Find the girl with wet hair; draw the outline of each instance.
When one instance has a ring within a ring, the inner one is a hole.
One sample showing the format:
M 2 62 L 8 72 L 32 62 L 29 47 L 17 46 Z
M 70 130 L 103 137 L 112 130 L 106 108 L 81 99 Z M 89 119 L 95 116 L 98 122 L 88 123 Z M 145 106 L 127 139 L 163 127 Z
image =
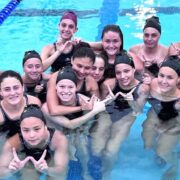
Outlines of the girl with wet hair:
M 106 179 L 108 179 L 114 163 L 117 158 L 119 150 L 121 146 L 123 141 L 125 140 L 129 133 L 131 127 L 136 118 L 136 115 L 140 113 L 142 108 L 145 102 L 144 98 L 148 95 L 145 92 L 147 91 L 148 85 L 143 84 L 135 78 L 135 67 L 133 59 L 129 54 L 126 53 L 116 54 L 114 66 L 115 66 L 115 72 L 116 78 L 107 79 L 103 84 L 102 93 L 102 97 L 105 98 L 109 96 L 113 97 L 114 101 L 106 107 L 107 112 L 109 113 L 112 121 L 112 124 L 108 131 L 109 135 L 109 139 L 107 141 L 103 151 L 102 159 L 103 177 Z
M 107 70 L 105 73 L 107 78 L 114 78 L 115 76 L 114 64 L 115 60 L 116 54 L 124 52 L 126 52 L 126 50 L 124 48 L 124 40 L 122 31 L 120 27 L 120 26 L 112 24 L 105 26 L 102 32 L 102 37 L 101 35 L 102 42 L 100 43 L 90 43 L 90 45 L 94 48 L 99 46 L 99 49 L 101 46 L 102 53 L 107 56 L 108 60 L 108 63 Z M 141 62 L 139 62 L 135 54 L 131 54 L 131 52 L 128 53 L 132 56 L 133 56 L 133 60 L 135 64 L 135 68 L 137 72 L 142 71 L 142 69 L 143 67 Z
M 63 132 L 68 137 L 69 143 L 69 149 L 71 156 L 71 160 L 77 160 L 75 154 L 77 154 L 77 158 L 80 159 L 82 166 L 82 176 L 85 180 L 90 177 L 88 171 L 87 163 L 89 159 L 89 155 L 87 147 L 88 147 L 88 140 L 89 130 L 93 122 L 94 122 L 93 117 L 100 112 L 105 110 L 105 105 L 103 102 L 99 102 L 97 98 L 94 96 L 90 99 L 89 103 L 84 103 L 84 98 L 89 98 L 77 93 L 77 85 L 78 79 L 75 73 L 72 68 L 68 66 L 61 70 L 58 74 L 56 81 L 56 93 L 58 97 L 58 104 L 63 107 L 67 109 L 67 111 L 55 116 L 50 116 L 48 106 L 46 103 L 43 107 L 43 109 L 49 117 L 50 121 L 55 123 L 57 127 L 61 127 Z M 75 108 L 80 106 L 82 110 L 78 112 L 70 112 L 70 108 Z
M 10 137 L 18 132 L 19 132 L 19 120 L 22 113 L 25 107 L 29 104 L 36 104 L 40 106 L 41 106 L 41 103 L 39 99 L 35 97 L 28 95 L 24 95 L 24 88 L 23 81 L 19 73 L 16 72 L 11 70 L 8 70 L 3 72 L 0 76 L 0 92 L 2 99 L 0 102 L 0 133 L 4 133 L 9 137 Z
M 66 176 L 66 173 L 68 161 L 68 143 L 66 137 L 62 133 L 51 128 L 47 127 L 45 118 L 39 106 L 32 104 L 27 106 L 21 116 L 19 124 L 20 124 L 20 133 L 16 134 L 6 141 L 2 153 L 0 157 L 1 160 L 0 165 L 1 170 L 0 177 L 6 177 L 11 176 L 27 180 L 38 179 L 41 175 L 45 175 L 47 179 L 60 180 L 64 180 Z
M 166 163 L 170 164 L 170 168 L 163 174 L 163 179 L 176 179 L 177 173 L 178 162 L 177 153 L 175 152 L 175 148 L 179 141 L 180 135 L 180 91 L 177 86 L 180 81 L 180 59 L 176 56 L 170 56 L 164 61 L 160 67 L 159 73 L 157 78 L 154 78 L 150 84 L 150 88 L 148 101 L 151 105 L 151 108 L 147 116 L 147 120 L 143 124 L 143 130 L 142 135 L 144 142 L 145 148 L 155 148 L 156 154 L 157 154 L 155 159 L 158 165 L 162 166 L 166 164 Z
M 25 74 L 22 77 L 24 84 L 25 88 L 25 92 L 30 95 L 37 97 L 41 100 L 42 103 L 46 102 L 47 84 L 48 81 L 50 77 L 50 74 L 47 74 L 43 73 L 43 67 L 41 58 L 39 54 L 39 53 L 34 50 L 30 50 L 32 51 L 26 51 L 23 58 L 23 69 Z
M 77 79 L 77 92 L 84 95 L 89 97 L 89 98 L 93 95 L 99 97 L 99 91 L 97 83 L 94 79 L 94 78 L 90 76 L 91 68 L 95 60 L 95 55 L 92 49 L 87 47 L 79 47 L 74 53 L 71 60 L 72 68 L 76 75 Z M 53 74 L 48 83 L 47 102 L 48 107 L 49 109 L 49 113 L 52 115 L 61 115 L 69 113 L 79 112 L 82 111 L 82 107 L 80 106 L 66 108 L 61 105 L 59 105 L 58 99 L 56 91 L 56 81 L 58 74 L 62 71 L 60 71 Z M 87 100 L 83 102 L 88 105 L 89 104 L 88 99 Z
M 57 41 L 52 44 L 43 47 L 41 54 L 42 61 L 43 65 L 43 69 L 45 70 L 51 67 L 51 72 L 55 72 L 62 68 L 63 67 L 70 64 L 72 62 L 70 61 L 74 51 L 74 45 L 78 43 L 76 42 L 75 38 L 73 41 L 73 36 L 78 29 L 77 26 L 77 15 L 72 11 L 66 11 L 61 18 L 58 26 L 60 33 L 58 37 Z

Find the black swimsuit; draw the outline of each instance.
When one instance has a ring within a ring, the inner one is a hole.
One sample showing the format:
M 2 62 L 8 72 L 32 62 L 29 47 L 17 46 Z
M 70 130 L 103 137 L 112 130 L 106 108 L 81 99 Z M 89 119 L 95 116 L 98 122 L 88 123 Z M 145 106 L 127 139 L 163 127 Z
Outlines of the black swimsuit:
M 66 115 L 63 115 L 69 119 L 69 120 L 73 120 L 74 119 L 82 116 L 83 114 L 83 112 L 81 111 L 79 112 L 70 113 Z M 74 133 L 74 130 L 73 130 L 63 127 L 63 133 L 67 135 L 68 134 L 69 134 L 73 131 Z M 80 106 L 79 99 L 79 98 L 76 94 L 77 98 L 76 106 Z
M 110 104 L 106 106 L 107 111 L 110 115 L 113 122 L 120 120 L 120 119 L 128 114 L 133 111 L 131 107 L 128 103 L 128 101 L 124 99 L 125 98 L 120 95 L 116 98 L 116 100 Z M 116 84 L 113 90 L 111 91 L 115 94 L 119 92 L 125 93 L 129 93 L 133 88 L 128 90 L 125 90 L 120 87 L 118 83 L 118 81 L 116 81 Z M 140 85 L 140 82 L 136 87 L 136 88 L 132 94 L 135 101 L 138 97 L 138 89 Z
M 65 54 L 66 53 L 61 53 L 57 59 L 55 60 L 51 66 L 51 72 L 55 72 L 58 71 L 64 67 L 68 65 L 71 65 L 71 58 L 74 52 L 74 46 L 71 51 Z M 56 51 L 57 47 L 56 49 L 56 43 L 53 43 L 55 51 Z
M 115 76 L 115 65 L 113 64 L 109 64 L 108 62 L 107 69 L 104 74 L 105 78 L 105 79 L 110 78 L 114 78 Z
M 42 103 L 46 102 L 47 87 L 47 84 L 48 80 L 43 80 L 42 75 L 41 78 L 38 83 L 32 86 L 27 87 L 25 83 L 25 93 L 26 93 L 28 94 L 36 97 L 39 98 Z M 43 89 L 42 91 L 38 93 L 34 91 L 34 90 L 37 84 L 38 85 L 42 85 L 43 83 Z
M 0 133 L 7 133 L 7 135 L 6 135 L 8 138 L 14 135 L 20 131 L 19 120 L 20 117 L 16 119 L 11 119 L 2 107 L 3 106 L 0 106 L 2 114 L 3 114 L 4 119 L 4 123 L 1 125 L 0 126 Z M 28 104 L 28 100 L 27 96 L 24 96 L 26 100 L 26 105 Z
M 178 112 L 175 108 L 175 106 L 174 108 L 176 102 L 179 101 L 180 101 L 180 98 L 178 98 L 178 99 L 166 102 L 165 101 L 161 101 L 158 99 L 152 97 L 147 101 L 149 102 L 156 113 L 159 119 L 165 122 L 166 121 L 168 121 L 178 116 Z
M 91 96 L 90 92 L 87 91 L 86 86 L 86 80 L 84 80 L 82 85 L 81 88 L 76 92 L 82 94 L 88 97 L 92 97 Z

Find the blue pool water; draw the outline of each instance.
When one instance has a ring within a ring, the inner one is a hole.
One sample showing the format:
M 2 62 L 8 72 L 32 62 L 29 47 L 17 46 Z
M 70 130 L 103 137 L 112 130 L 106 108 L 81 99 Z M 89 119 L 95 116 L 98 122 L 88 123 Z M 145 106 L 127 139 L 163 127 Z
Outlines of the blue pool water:
M 148 16 L 155 15 L 160 17 L 162 28 L 162 34 L 160 42 L 168 46 L 169 46 L 171 42 L 180 41 L 179 31 L 180 27 L 180 1 L 158 0 L 133 0 L 129 1 L 125 0 L 93 0 L 89 1 L 79 0 L 52 0 L 23 0 L 17 8 L 13 12 L 10 17 L 6 19 L 0 28 L 1 45 L 0 56 L 1 63 L 0 66 L 0 70 L 12 69 L 22 73 L 22 69 L 21 64 L 24 51 L 34 49 L 40 52 L 41 48 L 45 45 L 53 42 L 56 40 L 58 32 L 57 25 L 61 15 L 65 9 L 71 9 L 75 10 L 78 16 L 78 30 L 76 36 L 89 41 L 99 40 L 101 35 L 102 28 L 107 24 L 116 24 L 120 25 L 124 34 L 124 39 L 125 49 L 129 49 L 133 45 L 142 41 L 142 29 L 145 20 Z M 119 154 L 119 159 L 115 165 L 112 172 L 112 180 L 153 180 L 160 180 L 162 174 L 165 170 L 164 168 L 160 168 L 155 165 L 153 157 L 154 157 L 153 151 L 148 151 L 143 149 L 143 145 L 141 137 L 141 125 L 145 117 L 145 113 L 138 117 L 136 121 L 132 127 L 131 132 L 128 138 L 124 143 Z M 0 0 L 0 10 L 10 1 L 7 0 Z M 79 176 L 73 173 L 73 178 L 78 180 Z M 78 172 L 78 167 L 73 170 Z

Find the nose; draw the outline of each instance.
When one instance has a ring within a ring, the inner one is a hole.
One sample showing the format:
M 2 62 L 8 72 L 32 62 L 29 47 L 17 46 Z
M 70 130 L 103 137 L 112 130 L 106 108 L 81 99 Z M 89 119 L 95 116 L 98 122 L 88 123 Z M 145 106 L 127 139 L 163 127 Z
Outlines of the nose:
M 33 72 L 36 72 L 37 70 L 38 69 L 34 66 L 32 69 Z
M 81 68 L 80 71 L 81 74 L 84 74 L 85 71 L 84 68 Z
M 35 134 L 34 131 L 31 131 L 30 130 L 29 135 L 31 138 L 34 137 Z
M 110 47 L 114 46 L 114 43 L 111 41 L 109 44 Z
M 151 40 L 152 38 L 152 36 L 148 36 L 148 40 Z
M 63 28 L 67 31 L 69 28 L 70 27 L 66 26 Z
M 165 78 L 164 79 L 163 77 L 162 82 L 164 85 L 167 81 L 167 79 Z
M 124 78 L 125 77 L 125 73 L 121 73 L 121 78 Z
M 13 89 L 11 89 L 10 94 L 15 94 L 15 90 Z
M 97 68 L 95 71 L 96 76 L 97 75 L 99 74 L 99 70 Z
M 69 90 L 67 87 L 64 89 L 64 93 L 65 91 L 66 93 L 70 91 Z

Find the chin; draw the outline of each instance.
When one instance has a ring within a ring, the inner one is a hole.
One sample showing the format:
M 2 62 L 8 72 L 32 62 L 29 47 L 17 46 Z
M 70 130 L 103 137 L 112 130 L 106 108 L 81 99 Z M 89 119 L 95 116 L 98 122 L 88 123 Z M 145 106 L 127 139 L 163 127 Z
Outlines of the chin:
M 171 91 L 171 89 L 162 87 L 160 87 L 161 92 L 163 93 L 167 93 Z
M 13 105 L 17 105 L 20 101 L 19 98 L 18 100 L 10 101 L 9 100 L 9 104 Z
M 62 36 L 62 39 L 66 40 L 70 40 L 72 36 Z
M 111 56 L 115 56 L 116 54 L 116 52 L 107 52 L 107 54 Z

